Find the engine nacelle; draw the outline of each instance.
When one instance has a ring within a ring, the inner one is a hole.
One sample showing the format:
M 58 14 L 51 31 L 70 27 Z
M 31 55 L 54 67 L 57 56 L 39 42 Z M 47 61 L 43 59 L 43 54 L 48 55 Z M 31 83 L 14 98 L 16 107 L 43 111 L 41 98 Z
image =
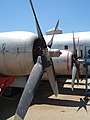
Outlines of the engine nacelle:
M 43 48 L 42 43 L 42 41 L 38 39 L 38 37 L 34 34 L 30 32 L 22 32 L 18 31 L 20 32 L 12 32 L 0 33 L 0 74 L 8 75 L 13 76 L 20 76 L 29 75 L 31 71 L 34 64 L 35 62 L 36 64 L 37 58 L 40 54 L 41 56 L 41 49 Z M 72 64 L 72 53 L 69 51 L 63 50 L 53 49 L 52 51 L 52 49 L 48 52 L 50 52 L 50 55 L 55 57 L 51 57 L 53 58 L 53 61 L 56 75 L 57 74 L 61 74 L 65 73 L 66 74 L 70 73 Z M 63 53 L 60 55 L 59 57 L 60 52 Z M 59 56 L 57 58 L 56 56 Z
M 30 32 L 23 32 L 25 31 L 21 32 L 20 31 L 18 32 L 12 32 L 0 33 L 0 74 L 8 75 L 12 76 L 12 75 L 16 76 L 29 75 L 32 68 L 34 64 L 34 57 L 36 58 L 37 56 L 35 52 L 37 49 L 35 48 L 36 44 L 35 41 L 38 41 L 38 44 L 40 44 L 37 36 L 34 34 Z
M 62 54 L 58 57 L 54 58 L 56 57 L 53 57 L 54 69 L 55 67 L 55 73 L 59 75 L 69 75 L 71 73 L 72 67 L 72 52 L 71 52 L 67 50 L 60 50 L 60 51 Z

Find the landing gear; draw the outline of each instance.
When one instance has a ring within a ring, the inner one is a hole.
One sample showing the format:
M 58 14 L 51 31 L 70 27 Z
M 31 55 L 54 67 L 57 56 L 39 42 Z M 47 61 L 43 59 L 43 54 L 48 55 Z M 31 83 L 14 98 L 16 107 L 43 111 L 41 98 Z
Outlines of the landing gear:
M 13 92 L 13 88 L 11 87 L 7 87 L 3 92 L 2 96 L 8 97 L 12 96 Z
M 21 94 L 22 89 L 14 87 L 9 87 L 5 88 L 5 90 L 3 92 L 2 96 L 7 97 L 13 97 L 19 94 L 20 92 Z

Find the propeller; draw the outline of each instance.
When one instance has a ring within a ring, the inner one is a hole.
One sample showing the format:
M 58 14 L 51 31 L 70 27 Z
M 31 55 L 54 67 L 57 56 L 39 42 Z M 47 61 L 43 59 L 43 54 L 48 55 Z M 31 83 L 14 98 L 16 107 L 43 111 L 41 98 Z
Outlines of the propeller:
M 47 45 L 50 49 L 51 48 L 53 43 L 53 40 L 54 36 L 59 24 L 59 20 L 58 20 L 54 29 L 54 31 L 52 37 L 50 41 Z
M 71 81 L 72 90 L 72 92 L 74 88 L 75 78 L 77 79 L 77 84 L 79 84 L 79 66 L 77 58 L 77 52 L 75 43 L 74 32 L 73 35 L 73 58 L 72 71 L 72 83 Z
M 42 44 L 41 50 L 40 54 L 41 52 L 40 56 L 37 57 L 37 61 L 32 70 L 30 74 L 26 84 L 20 100 L 16 111 L 14 120 L 23 120 L 30 105 L 33 99 L 34 95 L 39 83 L 44 72 L 45 71 L 46 71 L 50 82 L 52 88 L 55 95 L 56 97 L 58 94 L 58 88 L 57 81 L 55 79 L 55 73 L 53 64 L 52 59 L 49 54 L 46 43 L 43 36 L 42 32 L 37 19 L 33 5 L 31 0 L 29 0 L 34 16 L 36 24 L 37 31 L 38 35 L 38 37 L 40 40 Z

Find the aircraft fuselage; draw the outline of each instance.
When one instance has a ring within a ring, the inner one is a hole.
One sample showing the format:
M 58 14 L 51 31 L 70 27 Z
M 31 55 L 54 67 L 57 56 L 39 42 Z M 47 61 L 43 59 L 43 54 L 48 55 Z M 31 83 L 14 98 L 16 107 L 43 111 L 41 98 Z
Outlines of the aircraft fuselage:
M 22 31 L 23 32 L 18 31 L 16 32 L 10 32 L 0 33 L 0 73 L 6 75 L 21 76 L 25 75 L 29 75 L 34 64 L 33 57 L 33 45 L 37 37 L 36 35 L 30 32 L 26 32 Z M 53 58 L 54 67 L 55 69 L 55 73 L 58 75 L 71 75 L 72 60 L 73 44 L 73 34 L 71 33 L 67 33 L 63 34 L 58 34 L 54 36 L 53 44 L 51 49 L 58 49 L 62 52 L 62 56 L 61 54 L 60 57 Z M 80 54 L 79 57 L 80 60 L 83 60 L 85 56 L 85 46 L 88 46 L 87 52 L 90 48 L 89 46 L 90 44 L 90 32 L 78 32 L 74 34 L 76 46 L 79 51 Z M 81 65 L 80 63 L 80 73 L 81 75 L 85 75 L 85 67 L 83 62 Z M 45 38 L 47 44 L 51 39 L 52 35 L 46 35 L 44 36 Z M 89 69 L 89 75 L 90 73 L 90 67 Z

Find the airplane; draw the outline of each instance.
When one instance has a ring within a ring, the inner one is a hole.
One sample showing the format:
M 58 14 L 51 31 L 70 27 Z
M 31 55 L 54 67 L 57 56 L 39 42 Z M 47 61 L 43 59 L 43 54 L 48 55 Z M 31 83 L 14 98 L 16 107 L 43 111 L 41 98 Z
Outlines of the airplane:
M 15 87 L 20 88 L 24 87 L 24 91 L 23 92 L 16 111 L 14 120 L 23 120 L 30 105 L 34 96 L 36 90 L 44 73 L 46 73 L 50 83 L 55 96 L 57 96 L 59 91 L 58 90 L 58 86 L 56 78 L 56 76 L 63 76 L 61 75 L 68 76 L 72 76 L 71 86 L 73 91 L 74 87 L 74 83 L 76 78 L 79 85 L 79 76 L 81 75 L 85 75 L 85 46 L 87 46 L 88 56 L 90 55 L 89 41 L 90 39 L 90 32 L 80 32 L 74 33 L 56 34 L 59 23 L 59 21 L 57 21 L 56 25 L 51 35 L 43 35 L 40 26 L 31 0 L 29 0 L 32 10 L 34 17 L 36 23 L 37 35 L 33 33 L 24 31 L 17 31 L 0 33 L 0 80 L 1 96 L 8 87 L 9 93 L 6 92 L 6 95 L 11 93 L 11 88 Z M 90 67 L 89 69 L 89 75 L 90 73 Z

